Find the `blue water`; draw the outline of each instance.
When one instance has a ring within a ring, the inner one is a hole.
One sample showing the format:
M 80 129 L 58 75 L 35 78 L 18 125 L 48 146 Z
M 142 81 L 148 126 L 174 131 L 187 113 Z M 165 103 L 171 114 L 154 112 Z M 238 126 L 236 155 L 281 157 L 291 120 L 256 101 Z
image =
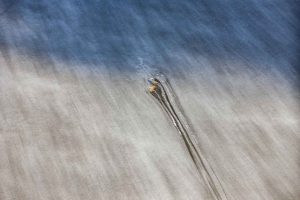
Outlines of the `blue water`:
M 240 60 L 246 62 L 279 63 L 277 67 L 288 71 L 297 66 L 299 40 L 299 21 L 298 17 L 299 7 L 296 1 L 290 0 L 286 1 L 278 0 L 211 0 L 207 1 L 155 0 L 148 1 L 128 0 L 66 0 L 62 1 L 54 0 L 28 0 L 18 1 L 5 13 L 0 17 L 0 48 L 3 52 L 8 47 L 13 47 L 19 52 L 28 56 L 46 59 L 54 58 L 64 62 L 81 63 L 92 66 L 98 66 L 103 65 L 121 70 L 134 70 L 142 58 L 146 65 L 171 68 L 176 65 L 185 66 L 187 58 L 195 58 L 202 57 L 216 61 L 231 60 Z M 12 1 L 2 1 L 1 10 L 5 10 L 5 6 L 9 6 Z

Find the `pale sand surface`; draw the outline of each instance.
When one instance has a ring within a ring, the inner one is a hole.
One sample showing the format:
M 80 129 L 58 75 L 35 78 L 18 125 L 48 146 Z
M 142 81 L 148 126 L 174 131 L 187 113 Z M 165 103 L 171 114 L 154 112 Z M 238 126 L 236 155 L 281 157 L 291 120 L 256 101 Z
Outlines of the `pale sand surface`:
M 254 0 L 243 3 L 215 1 L 196 3 L 180 3 L 172 9 L 158 1 L 141 5 L 135 1 L 128 3 L 105 3 L 102 8 L 101 1 L 48 1 L 20 1 L 0 17 L 0 200 L 41 200 L 150 199 L 198 199 L 212 199 L 205 183 L 199 174 L 180 136 L 167 116 L 151 96 L 146 93 L 147 85 L 145 81 L 148 72 L 161 71 L 167 76 L 182 107 L 193 140 L 217 176 L 230 200 L 296 200 L 300 198 L 300 163 L 299 95 L 295 65 L 297 61 L 297 19 L 294 10 L 299 7 L 292 1 L 267 1 L 263 3 Z M 9 5 L 9 1 L 3 1 L 2 7 Z M 147 67 L 141 67 L 140 58 Z

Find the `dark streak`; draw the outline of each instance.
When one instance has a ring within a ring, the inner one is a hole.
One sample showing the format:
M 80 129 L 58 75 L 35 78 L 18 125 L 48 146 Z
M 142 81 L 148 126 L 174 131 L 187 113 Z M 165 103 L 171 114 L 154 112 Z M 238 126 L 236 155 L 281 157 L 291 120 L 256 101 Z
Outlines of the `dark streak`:
M 208 185 L 207 185 L 213 197 L 218 200 L 228 199 L 227 198 L 225 191 L 220 182 L 218 178 L 211 167 L 212 173 L 216 176 L 217 180 L 220 185 L 220 189 L 223 194 L 222 196 L 220 192 L 208 170 L 208 166 L 204 162 L 202 157 L 193 142 L 188 131 L 187 131 L 177 113 L 168 96 L 168 92 L 162 82 L 158 78 L 154 78 L 149 80 L 152 88 L 148 89 L 154 98 L 158 100 L 161 105 L 163 109 L 168 115 L 172 121 L 174 125 L 179 132 L 183 139 L 185 145 L 200 175 L 204 178 Z M 165 83 L 168 88 L 170 84 L 166 79 Z M 173 89 L 171 88 L 172 93 L 174 93 Z M 176 94 L 171 94 L 174 96 Z

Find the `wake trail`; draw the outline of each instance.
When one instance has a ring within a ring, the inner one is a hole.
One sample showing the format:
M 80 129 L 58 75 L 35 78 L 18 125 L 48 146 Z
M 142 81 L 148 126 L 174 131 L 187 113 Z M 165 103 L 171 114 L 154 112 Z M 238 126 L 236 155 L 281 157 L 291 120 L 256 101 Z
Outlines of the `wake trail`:
M 191 133 L 184 127 L 189 124 L 183 122 L 184 115 L 183 114 L 182 108 L 180 105 L 177 105 L 177 108 L 173 104 L 174 100 L 172 102 L 169 97 L 170 96 L 174 97 L 175 100 L 177 97 L 174 92 L 170 84 L 164 75 L 158 74 L 157 76 L 151 77 L 148 81 L 150 85 L 149 89 L 149 93 L 158 101 L 163 109 L 167 114 L 171 120 L 173 124 L 181 135 L 188 152 L 192 159 L 199 173 L 204 180 L 210 192 L 214 199 L 219 200 L 226 200 L 228 199 L 226 195 L 225 191 L 214 171 L 210 166 L 205 160 L 191 138 Z M 174 101 L 178 104 L 179 102 Z

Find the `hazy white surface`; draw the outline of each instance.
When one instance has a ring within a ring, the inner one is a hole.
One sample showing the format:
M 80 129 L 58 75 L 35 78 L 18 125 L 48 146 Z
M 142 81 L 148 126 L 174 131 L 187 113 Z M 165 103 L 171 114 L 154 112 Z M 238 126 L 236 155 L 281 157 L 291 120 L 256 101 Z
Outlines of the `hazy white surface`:
M 299 99 L 293 65 L 296 55 L 295 36 L 292 28 L 276 18 L 284 19 L 295 26 L 295 20 L 292 15 L 284 12 L 290 6 L 266 6 L 251 0 L 256 10 L 266 14 L 263 19 L 269 19 L 266 29 L 247 18 L 231 24 L 236 34 L 231 39 L 212 16 L 223 12 L 228 17 L 243 9 L 239 7 L 219 5 L 217 0 L 207 4 L 217 13 L 204 12 L 207 8 L 194 11 L 192 2 L 183 8 L 207 17 L 216 27 L 205 24 L 189 24 L 189 20 L 180 22 L 189 27 L 194 36 L 176 29 L 177 25 L 167 24 L 170 20 L 166 11 L 160 13 L 155 22 L 161 22 L 156 28 L 168 27 L 171 36 L 164 38 L 152 38 L 150 32 L 143 41 L 140 37 L 147 28 L 156 30 L 146 22 L 153 16 L 136 18 L 141 29 L 137 37 L 133 34 L 129 42 L 122 26 L 124 18 L 111 18 L 120 26 L 107 32 L 104 26 L 98 27 L 93 15 L 98 16 L 91 2 L 79 6 L 67 1 L 59 6 L 55 3 L 38 3 L 25 1 L 0 19 L 0 49 L 0 200 L 93 199 L 211 199 L 209 193 L 175 128 L 156 102 L 146 93 L 145 72 L 139 68 L 138 58 L 142 57 L 151 69 L 161 69 L 168 77 L 178 97 L 192 129 L 193 138 L 220 180 L 229 199 L 242 200 L 270 199 L 281 200 L 298 200 L 300 195 L 299 158 Z M 92 22 L 83 28 L 74 18 L 85 9 L 93 10 L 82 22 Z M 188 15 L 170 12 L 180 19 L 185 19 Z M 196 36 L 205 33 L 210 36 L 199 41 Z M 142 51 L 126 53 L 128 48 Z M 285 29 L 276 29 L 277 25 L 286 25 Z M 145 43 L 145 49 L 134 48 Z M 266 37 L 262 30 L 266 30 L 270 37 Z M 133 14 L 140 15 L 137 8 Z M 231 58 L 227 53 L 233 51 Z M 37 8 L 31 6 L 36 5 L 43 5 Z M 146 12 L 152 10 L 146 6 Z M 168 37 L 171 42 L 166 44 Z M 122 57 L 114 60 L 117 55 Z M 249 23 L 250 28 L 244 25 Z

